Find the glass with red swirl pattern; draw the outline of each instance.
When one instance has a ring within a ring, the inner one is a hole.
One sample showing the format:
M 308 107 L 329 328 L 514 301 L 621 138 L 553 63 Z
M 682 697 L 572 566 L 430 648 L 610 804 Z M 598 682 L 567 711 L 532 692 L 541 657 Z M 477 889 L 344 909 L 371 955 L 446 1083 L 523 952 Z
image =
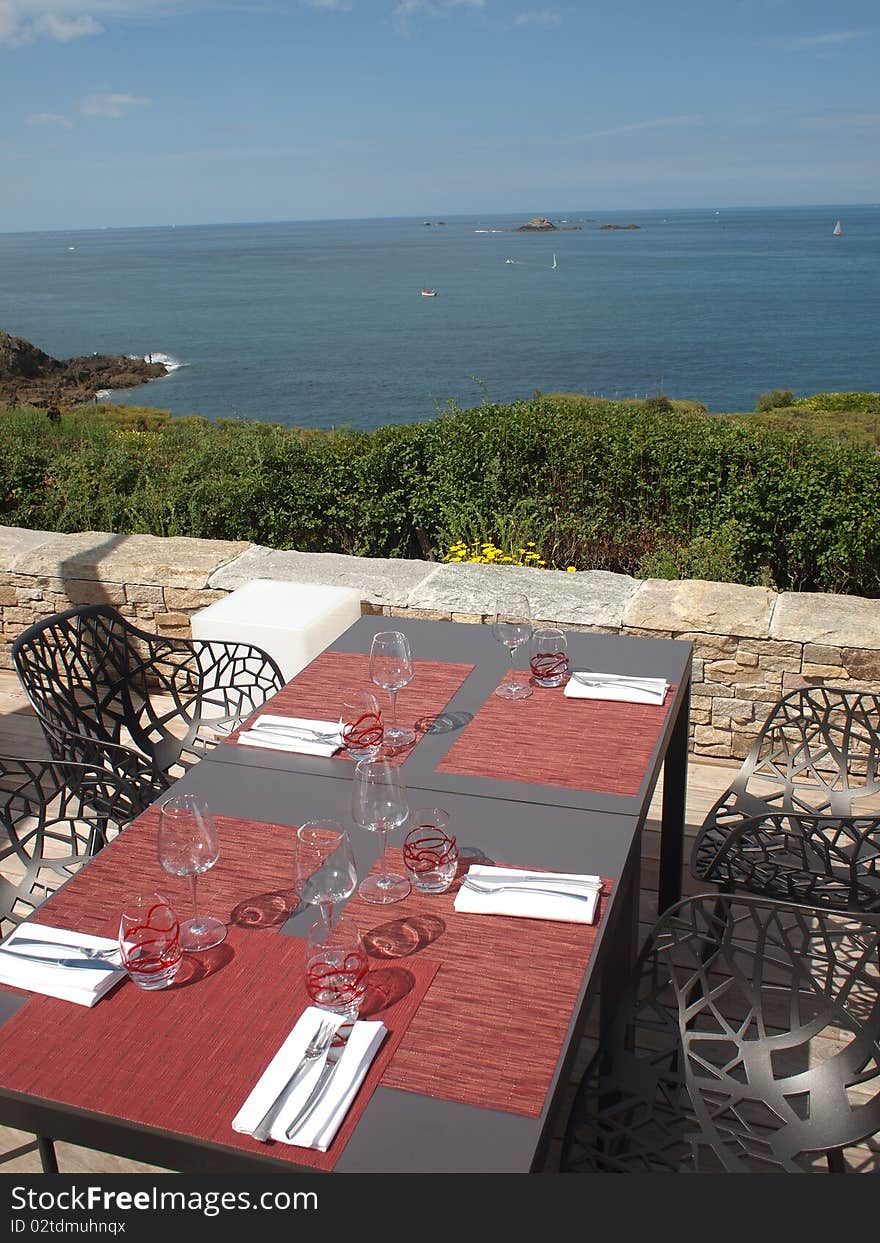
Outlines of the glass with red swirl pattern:
M 369 692 L 357 691 L 347 694 L 342 704 L 340 716 L 340 734 L 347 754 L 356 760 L 375 757 L 379 752 L 383 743 L 384 733 L 382 718 L 376 697 Z
M 567 641 L 565 633 L 560 629 L 551 626 L 534 630 L 530 642 L 530 668 L 535 683 L 541 687 L 559 687 L 567 681 L 569 674 L 569 663 L 567 653 Z
M 310 929 L 307 941 L 306 970 L 306 988 L 309 996 L 316 1005 L 340 1014 L 356 1018 L 366 992 L 369 963 L 358 926 L 350 919 L 344 916 L 330 929 L 322 919 Z
M 441 893 L 449 888 L 456 875 L 459 855 L 455 837 L 449 832 L 450 820 L 448 812 L 441 808 L 418 808 L 411 812 L 412 827 L 404 839 L 404 862 L 406 871 L 414 890 L 425 893 Z
M 166 899 L 157 893 L 130 896 L 125 902 L 120 918 L 118 937 L 123 964 L 134 983 L 144 990 L 156 990 L 164 988 L 173 982 L 179 970 L 182 959 L 179 922 L 176 914 Z

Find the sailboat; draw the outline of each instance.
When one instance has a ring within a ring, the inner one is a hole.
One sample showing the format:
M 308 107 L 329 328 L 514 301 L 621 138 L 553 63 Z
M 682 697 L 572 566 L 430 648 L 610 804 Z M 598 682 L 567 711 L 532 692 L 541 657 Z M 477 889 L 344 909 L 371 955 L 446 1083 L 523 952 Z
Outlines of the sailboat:
M 835 225 L 833 231 L 833 236 L 838 237 L 842 235 L 842 229 L 841 222 L 842 221 L 838 220 Z
M 558 265 L 557 264 L 556 254 L 554 252 L 551 267 L 552 269 L 556 269 Z

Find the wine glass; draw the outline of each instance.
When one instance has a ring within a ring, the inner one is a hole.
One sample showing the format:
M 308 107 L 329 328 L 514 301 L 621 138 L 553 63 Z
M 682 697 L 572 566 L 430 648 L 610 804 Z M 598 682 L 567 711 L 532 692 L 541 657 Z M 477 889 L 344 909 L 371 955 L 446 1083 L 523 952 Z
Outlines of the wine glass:
M 355 760 L 366 758 L 375 758 L 381 748 L 384 738 L 384 728 L 381 715 L 376 698 L 372 693 L 364 691 L 354 691 L 348 693 L 342 703 L 340 717 L 340 733 L 344 747 L 349 756 Z
M 319 907 L 323 922 L 328 930 L 332 927 L 333 906 L 353 894 L 357 881 L 357 873 L 350 836 L 336 820 L 322 819 L 305 823 L 296 832 L 294 877 L 300 900 Z
M 370 678 L 375 685 L 388 691 L 390 703 L 390 724 L 385 724 L 384 735 L 385 739 L 392 749 L 398 749 L 414 742 L 415 738 L 414 730 L 398 725 L 396 719 L 396 692 L 413 680 L 414 672 L 409 642 L 404 634 L 398 631 L 378 632 L 373 638 L 369 660 Z
M 196 886 L 197 876 L 213 867 L 219 859 L 219 845 L 216 827 L 204 800 L 192 794 L 183 794 L 168 798 L 159 806 L 158 858 L 163 870 L 172 875 L 190 877 L 193 916 L 180 924 L 180 943 L 182 950 L 199 951 L 211 948 L 224 940 L 227 932 L 226 925 L 220 920 L 210 916 L 200 916 L 197 909 Z
M 366 877 L 361 883 L 358 891 L 365 900 L 377 904 L 393 903 L 407 896 L 411 887 L 409 881 L 405 876 L 388 871 L 385 865 L 388 832 L 402 825 L 408 816 L 407 794 L 401 768 L 396 764 L 383 759 L 377 760 L 364 759 L 357 763 L 353 780 L 352 803 L 352 817 L 355 823 L 382 835 L 381 872 Z
M 528 597 L 520 593 L 507 593 L 496 598 L 493 628 L 493 636 L 508 649 L 511 661 L 511 668 L 514 672 L 514 679 L 507 681 L 502 681 L 494 692 L 496 696 L 506 699 L 523 699 L 531 696 L 532 690 L 527 681 L 517 679 L 515 661 L 517 649 L 528 643 L 532 633 L 531 611 Z

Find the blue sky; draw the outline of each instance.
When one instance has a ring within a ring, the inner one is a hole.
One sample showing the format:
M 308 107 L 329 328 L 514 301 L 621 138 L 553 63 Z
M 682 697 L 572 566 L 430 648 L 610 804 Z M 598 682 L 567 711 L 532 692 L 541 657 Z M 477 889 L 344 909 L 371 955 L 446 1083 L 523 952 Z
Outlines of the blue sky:
M 0 168 L 0 232 L 33 229 L 468 213 L 880 202 L 880 91 L 877 86 L 880 12 L 874 0 L 439 0 L 0 0 Z

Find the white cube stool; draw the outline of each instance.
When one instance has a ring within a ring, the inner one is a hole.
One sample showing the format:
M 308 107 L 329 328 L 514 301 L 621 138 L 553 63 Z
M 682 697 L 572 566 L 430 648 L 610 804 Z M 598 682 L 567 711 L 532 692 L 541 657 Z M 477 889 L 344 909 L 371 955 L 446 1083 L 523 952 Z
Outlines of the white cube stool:
M 361 597 L 356 589 L 262 579 L 256 579 L 248 583 L 193 615 L 191 621 L 193 638 L 253 643 L 269 653 L 277 662 L 288 681 L 361 616 Z

